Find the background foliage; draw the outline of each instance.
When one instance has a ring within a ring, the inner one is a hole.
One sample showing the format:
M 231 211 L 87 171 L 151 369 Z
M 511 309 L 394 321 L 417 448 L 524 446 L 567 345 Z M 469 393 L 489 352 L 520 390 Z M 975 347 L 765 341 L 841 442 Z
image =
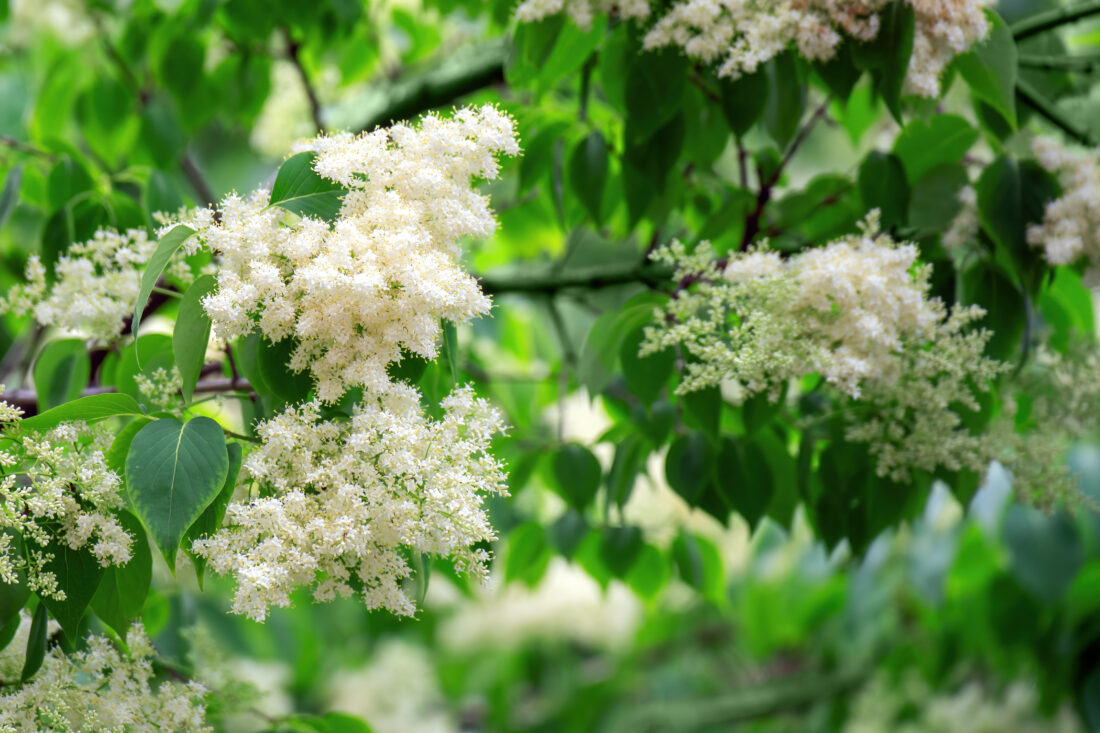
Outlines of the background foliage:
M 367 612 L 355 600 L 275 611 L 264 626 L 227 614 L 229 584 L 176 557 L 180 544 L 219 524 L 242 454 L 214 420 L 201 416 L 136 434 L 150 421 L 135 376 L 178 365 L 187 396 L 236 391 L 245 378 L 253 395 L 207 402 L 200 412 L 226 422 L 224 409 L 240 409 L 240 431 L 310 390 L 275 346 L 242 339 L 217 366 L 201 358 L 210 331 L 195 303 L 213 284 L 198 278 L 179 300 L 158 295 L 173 236 L 164 237 L 148 268 L 132 327 L 143 335 L 115 350 L 6 314 L 0 322 L 1 377 L 13 402 L 43 414 L 23 424 L 43 428 L 65 419 L 118 419 L 121 431 L 107 458 L 126 476 L 135 516 L 121 515 L 141 540 L 130 565 L 105 571 L 74 550 L 65 603 L 41 603 L 22 586 L 0 584 L 0 643 L 11 641 L 23 607 L 36 614 L 25 656 L 39 659 L 48 644 L 78 645 L 86 630 L 121 632 L 138 617 L 153 637 L 164 679 L 221 666 L 260 690 L 227 685 L 209 699 L 210 722 L 223 730 L 398 731 L 737 730 L 765 731 L 1100 730 L 1100 524 L 1089 500 L 1075 512 L 1020 503 L 1006 470 L 923 474 L 902 485 L 876 477 L 866 446 L 845 442 L 826 398 L 806 388 L 797 400 L 726 402 L 718 389 L 675 396 L 681 364 L 671 351 L 638 357 L 643 328 L 677 283 L 647 255 L 674 238 L 732 253 L 765 235 L 780 252 L 794 253 L 853 231 L 871 208 L 880 209 L 884 229 L 915 244 L 934 267 L 934 294 L 987 309 L 988 353 L 1024 370 L 1040 344 L 1065 355 L 1094 345 L 1094 300 L 1077 267 L 1051 268 L 1026 241 L 1026 228 L 1060 192 L 1059 183 L 1032 159 L 1028 131 L 1043 130 L 1091 148 L 1098 134 L 1096 3 L 1076 5 L 1079 23 L 1052 0 L 1004 0 L 995 8 L 991 37 L 948 67 L 941 101 L 900 94 L 912 21 L 891 24 L 876 43 L 848 49 L 826 65 L 787 52 L 734 82 L 670 50 L 643 52 L 638 27 L 601 16 L 586 30 L 560 16 L 516 26 L 509 0 L 372 1 L 138 0 L 127 3 L 0 0 L 0 288 L 21 282 L 27 257 L 39 253 L 51 279 L 60 255 L 102 227 L 155 229 L 154 213 L 207 203 L 267 181 L 289 210 L 331 217 L 339 203 L 289 146 L 322 130 L 362 130 L 460 103 L 496 102 L 515 117 L 524 154 L 484 187 L 500 219 L 497 235 L 469 247 L 468 265 L 494 300 L 493 316 L 446 333 L 444 355 L 435 363 L 402 362 L 401 371 L 435 405 L 455 384 L 469 382 L 504 411 L 511 430 L 493 449 L 508 465 L 511 498 L 490 498 L 497 588 L 486 591 L 425 558 L 414 581 L 424 604 L 414 620 Z M 142 481 L 156 482 L 157 445 L 193 442 L 176 520 L 156 518 L 156 497 L 144 508 Z M 976 189 L 980 231 L 963 255 L 942 245 L 967 183 Z M 1100 444 L 1089 438 L 1065 456 L 1084 496 L 1100 502 Z M 989 421 L 1019 384 L 1005 377 L 974 421 Z M 46 611 L 63 629 L 47 639 Z

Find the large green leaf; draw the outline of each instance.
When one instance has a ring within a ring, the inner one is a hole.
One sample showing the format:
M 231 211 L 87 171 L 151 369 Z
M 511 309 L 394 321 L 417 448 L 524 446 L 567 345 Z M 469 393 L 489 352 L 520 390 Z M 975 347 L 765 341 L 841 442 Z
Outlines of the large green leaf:
M 608 143 L 599 131 L 593 131 L 580 142 L 572 152 L 569 163 L 570 186 L 594 221 L 602 223 L 602 206 L 608 171 Z
M 189 238 L 195 234 L 195 230 L 181 224 L 174 227 L 161 237 L 153 254 L 150 258 L 142 275 L 138 298 L 135 307 L 132 324 L 132 332 L 137 335 L 139 328 L 143 310 L 157 282 L 172 257 Z
M 215 288 L 216 282 L 213 276 L 207 275 L 199 278 L 187 289 L 181 300 L 172 339 L 172 350 L 182 381 L 182 391 L 185 401 L 190 402 L 195 386 L 199 379 L 205 358 L 211 327 L 211 320 L 203 308 L 202 299 Z
M 124 638 L 131 622 L 140 616 L 150 586 L 152 571 L 152 557 L 145 529 L 134 515 L 126 511 L 118 513 L 120 522 L 133 539 L 131 559 L 123 566 L 108 566 L 91 602 L 91 606 L 96 615 Z
M 870 71 L 875 81 L 875 87 L 896 120 L 901 121 L 901 95 L 908 69 L 914 41 L 915 15 L 913 7 L 909 3 L 894 1 L 879 13 L 880 25 L 877 35 L 871 41 L 853 44 L 852 56 L 855 67 Z
M 50 342 L 38 355 L 33 370 L 36 394 L 39 408 L 44 410 L 49 409 L 78 398 L 88 382 L 90 374 L 90 362 L 86 346 L 81 339 L 64 339 Z
M 334 221 L 340 210 L 346 190 L 337 183 L 324 178 L 317 174 L 312 166 L 317 156 L 313 151 L 306 151 L 295 155 L 285 161 L 280 168 L 273 186 L 270 201 L 270 206 L 278 206 L 299 215 L 313 217 L 329 222 Z
M 23 420 L 20 424 L 24 429 L 47 430 L 67 421 L 83 421 L 90 424 L 115 416 L 131 416 L 140 417 L 144 414 L 136 401 L 128 395 L 122 394 L 109 393 L 86 396 L 51 409 L 40 414 Z
M 126 461 L 126 483 L 131 506 L 149 531 L 173 572 L 179 543 L 187 530 L 217 496 L 223 487 L 229 470 L 229 460 L 222 429 L 215 420 L 205 417 L 196 417 L 183 424 L 172 418 L 161 419 L 148 424 L 133 438 Z

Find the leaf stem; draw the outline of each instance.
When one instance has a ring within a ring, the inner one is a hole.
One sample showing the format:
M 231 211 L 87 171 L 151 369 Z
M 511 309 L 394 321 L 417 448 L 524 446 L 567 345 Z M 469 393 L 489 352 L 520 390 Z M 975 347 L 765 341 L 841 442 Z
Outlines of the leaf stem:
M 240 434 L 223 427 L 223 432 L 227 437 L 258 444 L 262 443 L 261 439 L 257 437 Z
M 1070 120 L 1049 101 L 1043 97 L 1024 79 L 1018 78 L 1016 84 L 1016 92 L 1020 101 L 1046 119 L 1082 145 L 1093 147 L 1096 143 L 1088 132 L 1080 128 Z
M 181 299 L 182 295 L 177 291 L 162 287 L 154 286 L 151 291 L 172 298 Z

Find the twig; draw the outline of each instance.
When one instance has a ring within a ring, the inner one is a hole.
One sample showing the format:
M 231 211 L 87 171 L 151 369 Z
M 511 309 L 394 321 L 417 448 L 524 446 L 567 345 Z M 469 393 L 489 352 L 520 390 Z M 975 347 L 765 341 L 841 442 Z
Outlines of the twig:
M 1035 15 L 1013 24 L 1010 28 L 1014 39 L 1017 43 L 1025 39 L 1056 27 L 1074 22 L 1092 15 L 1100 14 L 1100 0 L 1093 0 L 1068 7 L 1063 7 Z
M 671 271 L 666 267 L 645 263 L 629 263 L 625 266 L 620 264 L 579 268 L 560 273 L 551 273 L 543 275 L 520 274 L 495 276 L 489 275 L 480 278 L 482 288 L 487 294 L 497 295 L 515 293 L 552 295 L 566 289 L 580 289 L 595 290 L 639 282 L 653 289 L 670 277 Z
M 53 154 L 39 148 L 31 144 L 23 142 L 6 135 L 0 135 L 0 143 L 14 150 L 25 153 L 41 157 L 52 163 L 56 158 Z
M 1018 58 L 1018 63 L 1020 67 L 1035 69 L 1045 71 L 1090 71 L 1100 66 L 1100 54 L 1084 56 L 1045 56 L 1021 54 Z
M 1097 145 L 1087 131 L 1081 129 L 1067 118 L 1039 93 L 1024 79 L 1018 78 L 1016 84 L 1016 93 L 1020 101 L 1046 119 L 1078 142 L 1088 147 Z
M 199 168 L 196 161 L 189 152 L 185 152 L 180 162 L 181 167 L 190 184 L 198 196 L 207 206 L 214 207 L 218 199 Z
M 827 96 L 810 118 L 801 128 L 773 172 L 766 180 L 760 174 L 760 187 L 757 193 L 756 205 L 753 211 L 746 220 L 739 251 L 746 251 L 760 231 L 760 220 L 767 204 L 771 198 L 772 190 L 779 180 L 783 171 L 818 121 L 825 117 L 832 96 Z
M 250 383 L 242 378 L 222 378 L 200 381 L 195 385 L 194 393 L 214 394 L 236 392 L 248 392 L 252 390 Z M 23 409 L 25 416 L 37 415 L 37 396 L 34 390 L 23 388 L 3 395 L 0 400 Z M 95 386 L 84 389 L 80 396 L 84 397 L 94 395 L 116 393 L 118 388 L 114 386 Z
M 291 60 L 297 71 L 307 95 L 310 107 L 311 116 L 318 133 L 323 133 L 325 129 L 322 118 L 320 102 L 307 72 L 300 58 L 300 44 L 293 39 L 288 29 L 284 27 L 282 31 L 287 47 L 287 56 Z

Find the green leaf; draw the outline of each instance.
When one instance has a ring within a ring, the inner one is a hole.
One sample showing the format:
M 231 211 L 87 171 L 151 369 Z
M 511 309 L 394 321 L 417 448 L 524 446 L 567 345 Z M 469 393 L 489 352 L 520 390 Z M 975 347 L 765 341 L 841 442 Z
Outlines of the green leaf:
M 895 141 L 893 152 L 900 158 L 910 184 L 918 181 L 932 169 L 947 163 L 958 163 L 978 138 L 978 131 L 962 118 L 954 115 L 938 115 L 927 121 L 915 120 L 906 125 Z
M 563 556 L 567 558 L 572 557 L 579 545 L 589 533 L 589 525 L 582 514 L 573 509 L 568 509 L 549 527 L 548 534 L 551 545 Z
M 910 195 L 910 190 L 905 171 L 901 161 L 897 155 L 873 151 L 864 159 L 859 169 L 858 180 L 862 199 L 867 210 L 878 208 L 881 215 L 881 224 L 884 229 L 892 229 L 906 224 Z
M 806 96 L 806 86 L 801 77 L 794 52 L 787 51 L 769 60 L 764 68 L 770 91 L 768 95 L 763 115 L 764 128 L 781 149 L 785 149 L 793 139 L 798 129 L 804 111 Z
M 532 588 L 540 580 L 550 560 L 549 548 L 542 525 L 533 521 L 522 524 L 514 529 L 508 534 L 507 553 L 505 560 L 505 579 L 510 580 L 521 580 Z
M 948 163 L 936 167 L 926 172 L 912 187 L 909 203 L 908 225 L 916 229 L 929 232 L 945 232 L 961 208 L 961 203 L 958 199 L 958 191 L 969 182 L 965 168 L 957 163 Z
M 313 166 L 317 153 L 306 151 L 295 155 L 285 161 L 280 168 L 273 186 L 269 206 L 278 206 L 299 215 L 317 218 L 332 223 L 336 218 L 342 205 L 342 198 L 348 191 L 338 184 L 322 177 L 315 172 Z
M 143 107 L 140 134 L 142 156 L 158 168 L 164 170 L 173 170 L 178 166 L 185 150 L 187 140 L 181 126 L 178 111 L 170 96 L 162 93 L 154 95 Z
M 0 651 L 6 649 L 13 639 L 21 624 L 22 620 L 21 615 L 17 613 L 9 618 L 6 622 L 0 625 Z
M 148 397 L 142 394 L 137 381 L 138 374 L 151 379 L 158 368 L 169 372 L 176 363 L 172 348 L 172 338 L 168 335 L 160 333 L 148 333 L 141 336 L 121 351 L 114 376 L 115 385 L 120 393 L 128 395 L 143 404 L 145 408 L 154 410 L 165 405 L 147 405 Z
M 608 171 L 608 145 L 600 131 L 593 131 L 577 144 L 570 157 L 569 166 L 570 185 L 592 219 L 598 224 L 603 223 L 602 208 Z
M 641 529 L 634 526 L 615 526 L 606 528 L 603 533 L 600 548 L 600 555 L 604 563 L 613 575 L 620 578 L 626 576 L 634 564 L 644 545 Z
M 621 509 L 629 499 L 632 492 L 637 474 L 641 468 L 646 454 L 643 450 L 642 439 L 634 434 L 623 439 L 616 448 L 615 456 L 607 477 L 607 497 L 608 505 L 614 504 Z
M 459 354 L 457 346 L 457 332 L 455 324 L 449 320 L 444 320 L 441 325 L 443 338 L 444 352 L 450 367 L 450 372 L 452 380 L 456 385 L 459 381 Z
M 3 227 L 18 201 L 19 193 L 22 184 L 23 176 L 23 169 L 22 165 L 15 165 L 8 171 L 3 188 L 0 192 L 0 228 L 4 228 Z
M 122 394 L 109 393 L 86 396 L 51 409 L 22 421 L 20 425 L 25 429 L 44 431 L 68 421 L 81 421 L 92 423 L 117 416 L 143 416 L 144 414 L 136 401 L 128 395 Z
M 598 317 L 589 330 L 583 346 L 577 371 L 577 379 L 593 394 L 599 393 L 610 383 L 626 337 L 639 327 L 652 322 L 657 305 L 665 301 L 663 297 L 647 293 L 632 298 L 619 311 L 609 311 Z
M 771 501 L 774 491 L 774 483 L 770 467 L 762 451 L 754 443 L 737 441 L 728 437 L 723 439 L 715 461 L 715 488 L 726 503 L 740 514 L 753 530 L 764 515 Z
M 672 544 L 672 556 L 680 578 L 687 584 L 696 589 L 708 599 L 720 603 L 724 594 L 724 581 L 721 555 L 712 542 L 692 533 L 682 530 Z
M 1013 503 L 1006 510 L 1003 528 L 1005 543 L 1008 549 L 1012 573 L 1029 592 L 1046 603 L 1053 603 L 1060 599 L 1073 580 L 1083 560 L 1083 551 L 1077 529 L 1071 517 L 1063 513 L 1048 516 L 1033 507 Z
M 687 63 L 683 56 L 671 49 L 644 52 L 634 58 L 628 68 L 624 92 L 628 112 L 627 117 L 631 130 L 629 143 L 636 144 L 649 139 L 670 121 L 680 113 L 680 104 L 686 84 Z
M 222 430 L 218 423 L 208 417 L 196 417 L 184 424 L 172 418 L 156 420 L 142 428 L 132 441 L 126 462 L 126 484 L 131 506 L 149 531 L 174 573 L 176 553 L 186 531 L 218 495 L 225 483 L 229 468 L 228 454 Z
M 40 668 L 44 659 L 48 640 L 48 612 L 46 606 L 40 602 L 33 617 L 26 648 L 25 659 L 21 674 L 21 681 L 26 682 L 32 678 Z
M 90 374 L 90 361 L 84 341 L 77 339 L 53 340 L 45 346 L 36 359 L 33 371 L 35 388 L 39 409 L 50 409 L 78 398 L 88 382 Z
M 678 436 L 671 444 L 665 459 L 665 473 L 670 487 L 690 505 L 696 506 L 710 478 L 714 460 L 714 452 L 708 439 L 700 432 L 694 431 L 685 435 Z
M 987 36 L 972 47 L 970 51 L 955 58 L 955 64 L 962 76 L 967 82 L 974 96 L 983 101 L 998 112 L 1012 128 L 1016 127 L 1015 91 L 1017 72 L 1017 50 L 1012 33 L 1002 18 L 990 8 L 986 12 L 992 28 Z
M 142 274 L 140 289 L 134 312 L 131 330 L 134 334 L 138 334 L 143 310 L 153 289 L 173 255 L 178 251 L 185 241 L 195 234 L 195 230 L 182 224 L 176 226 L 161 237 Z M 140 356 L 138 361 L 140 365 Z
M 185 550 L 192 560 L 200 588 L 202 587 L 206 559 L 192 552 L 191 545 L 195 540 L 213 536 L 221 526 L 229 503 L 235 490 L 242 462 L 242 448 L 238 442 L 231 442 L 226 445 L 229 465 L 225 481 L 219 493 L 196 520 L 191 524 L 186 533 Z
M 143 193 L 143 203 L 149 214 L 160 212 L 172 213 L 178 211 L 185 203 L 169 176 L 158 170 L 152 170 Z
M 852 92 L 863 73 L 861 69 L 857 68 L 852 57 L 852 45 L 855 41 L 851 39 L 844 39 L 835 50 L 833 57 L 826 62 L 816 61 L 812 64 L 814 69 L 825 83 L 829 90 L 842 102 L 849 100 Z
M 762 116 L 769 100 L 769 79 L 764 70 L 758 70 L 752 74 L 744 75 L 735 80 L 719 79 L 720 99 L 721 110 L 732 132 L 739 137 L 743 136 Z
M 675 352 L 670 348 L 643 357 L 639 357 L 639 348 L 644 339 L 644 328 L 638 328 L 624 338 L 620 352 L 620 357 L 623 373 L 630 391 L 647 405 L 652 404 L 658 397 L 671 376 L 675 365 Z
M 272 344 L 265 338 L 261 338 L 258 347 L 258 366 L 264 384 L 279 398 L 290 403 L 296 403 L 305 399 L 313 384 L 308 371 L 295 372 L 288 366 L 297 343 L 293 338 L 286 338 L 276 344 Z
M 653 600 L 665 586 L 671 573 L 671 566 L 667 558 L 658 548 L 645 543 L 626 576 L 625 580 L 633 591 L 646 600 Z
M 680 403 L 684 410 L 683 416 L 685 424 L 700 429 L 713 438 L 718 435 L 721 418 L 721 414 L 724 403 L 719 387 L 715 386 L 691 392 L 680 397 Z
M 42 597 L 41 601 L 60 624 L 68 640 L 74 644 L 78 639 L 80 622 L 101 581 L 104 571 L 94 556 L 86 550 L 72 550 L 64 540 L 55 539 L 43 550 L 52 556 L 51 560 L 45 564 L 45 569 L 54 574 L 58 581 L 58 588 L 66 595 L 64 600 Z
M 855 67 L 870 71 L 875 81 L 875 87 L 896 120 L 901 123 L 901 95 L 907 73 L 914 40 L 915 12 L 909 3 L 894 1 L 878 13 L 880 22 L 878 32 L 872 41 L 853 44 L 852 56 Z
M 18 618 L 20 610 L 24 607 L 30 595 L 24 568 L 16 567 L 16 583 L 9 584 L 0 579 L 0 625 L 5 625 L 13 618 Z M 24 557 L 24 550 L 22 537 L 18 531 L 12 528 L 6 527 L 0 530 L 0 535 L 5 535 L 11 538 L 7 554 L 8 559 L 15 560 Z
M 48 192 L 50 209 L 55 212 L 60 210 L 70 203 L 75 196 L 90 191 L 94 188 L 94 182 L 84 166 L 68 156 L 64 156 L 52 167 L 48 181 Z
M 185 401 L 189 403 L 205 362 L 205 356 L 211 328 L 211 320 L 203 308 L 202 299 L 216 287 L 216 279 L 209 274 L 195 280 L 182 296 L 172 338 L 173 353 L 182 381 L 182 391 Z
M 557 450 L 552 456 L 551 467 L 557 490 L 570 506 L 581 513 L 591 503 L 599 489 L 602 472 L 599 462 L 590 450 L 577 443 L 568 443 Z
M 967 270 L 962 276 L 962 303 L 980 305 L 987 313 L 976 325 L 993 331 L 986 347 L 986 353 L 996 360 L 1010 360 L 1018 352 L 1028 317 L 1024 294 L 995 266 L 982 262 Z
M 108 566 L 91 602 L 91 606 L 96 615 L 118 633 L 121 637 L 125 637 L 131 622 L 140 616 L 150 586 L 152 573 L 152 557 L 145 529 L 133 514 L 123 511 L 118 516 L 121 524 L 133 539 L 131 559 L 123 566 Z
M 105 462 L 110 469 L 120 476 L 125 476 L 125 462 L 134 436 L 146 425 L 154 419 L 146 416 L 136 418 L 127 423 L 116 435 L 105 455 Z

